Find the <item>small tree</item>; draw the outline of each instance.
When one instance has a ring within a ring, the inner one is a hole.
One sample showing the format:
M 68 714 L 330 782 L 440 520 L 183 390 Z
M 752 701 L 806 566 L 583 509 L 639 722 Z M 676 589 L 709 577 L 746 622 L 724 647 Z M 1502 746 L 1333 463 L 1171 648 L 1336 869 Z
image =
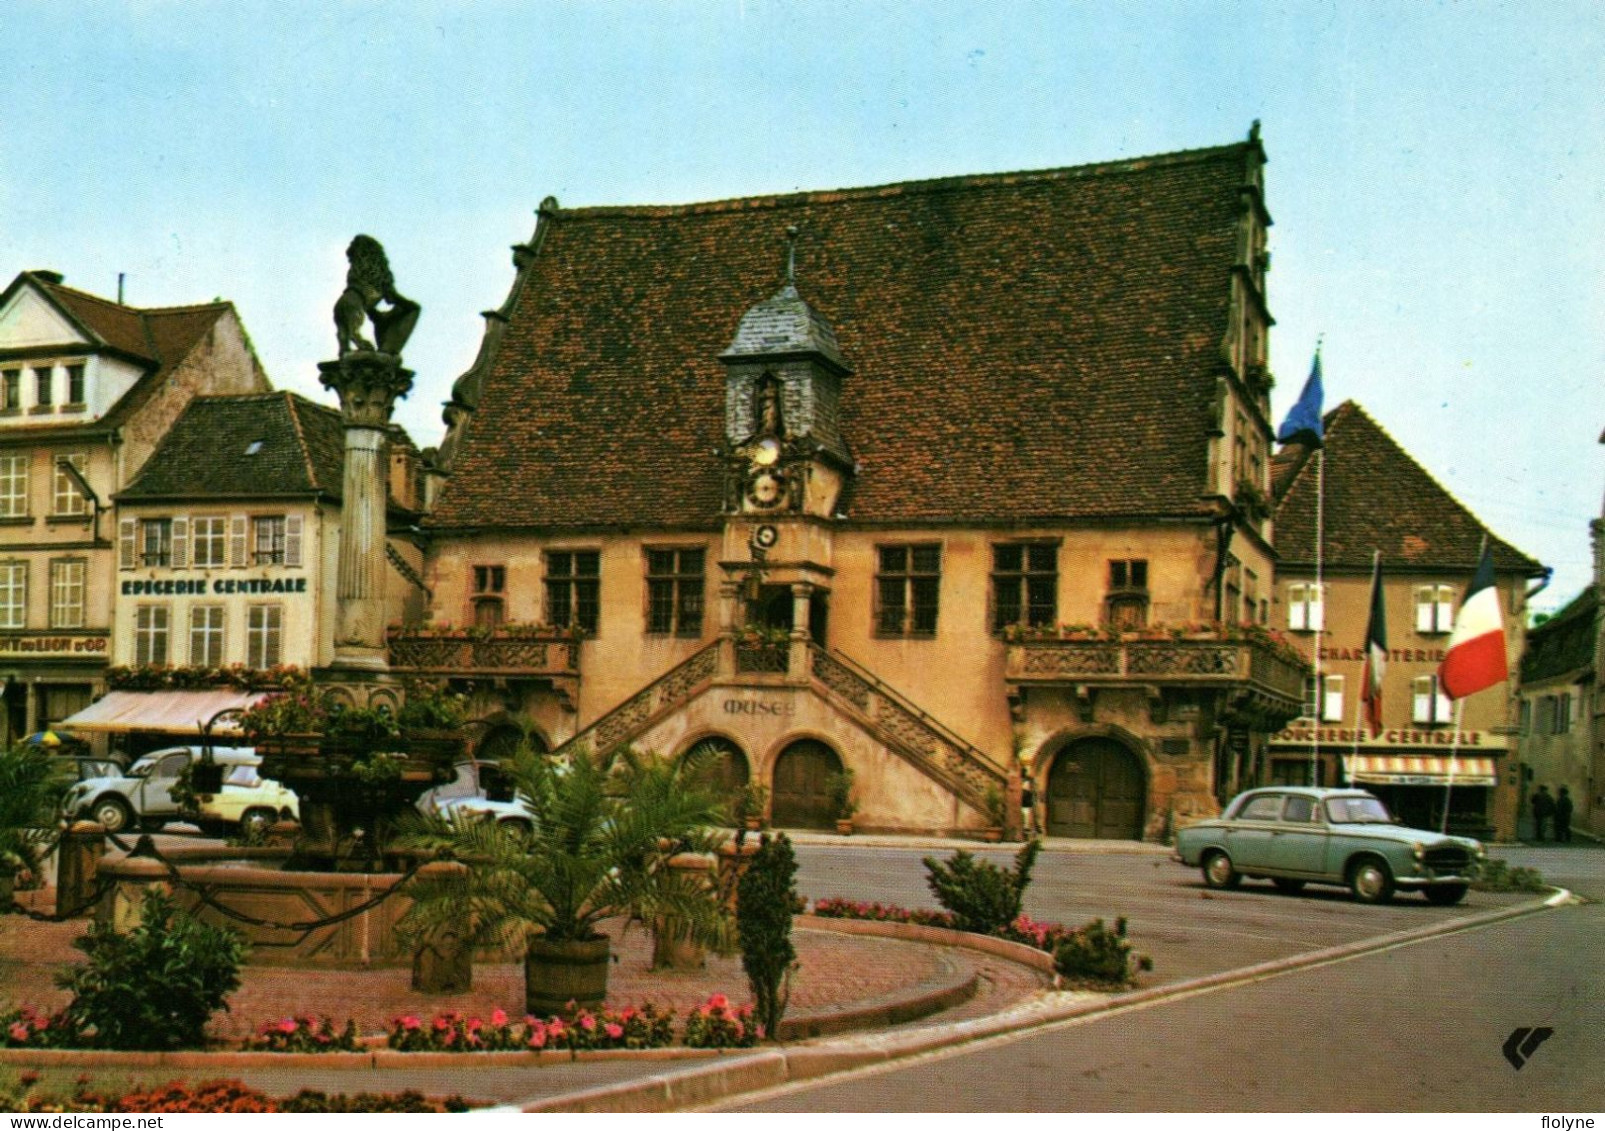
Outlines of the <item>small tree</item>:
M 89 963 L 60 972 L 56 982 L 75 995 L 65 1011 L 65 1019 L 81 1043 L 112 1049 L 163 1050 L 203 1045 L 205 1027 L 213 1012 L 229 1009 L 225 998 L 241 984 L 237 971 L 247 949 L 243 939 L 229 930 L 200 922 L 178 908 L 166 892 L 153 887 L 145 892 L 139 927 L 119 935 L 109 923 L 97 923 L 74 945 L 88 954 Z
M 953 914 L 957 929 L 980 933 L 995 933 L 1013 922 L 1021 913 L 1024 892 L 1041 845 L 1041 840 L 1031 839 L 1017 853 L 1012 871 L 1007 871 L 988 861 L 975 858 L 968 852 L 959 849 L 946 863 L 927 856 L 923 861 L 928 873 L 927 883 L 941 906 Z
M 797 866 L 791 842 L 783 833 L 772 840 L 765 836 L 738 884 L 737 922 L 743 964 L 756 1005 L 756 1018 L 765 1035 L 773 1039 L 789 1000 L 789 973 L 795 968 L 796 952 L 791 940 L 792 918 L 798 898 L 794 880 Z

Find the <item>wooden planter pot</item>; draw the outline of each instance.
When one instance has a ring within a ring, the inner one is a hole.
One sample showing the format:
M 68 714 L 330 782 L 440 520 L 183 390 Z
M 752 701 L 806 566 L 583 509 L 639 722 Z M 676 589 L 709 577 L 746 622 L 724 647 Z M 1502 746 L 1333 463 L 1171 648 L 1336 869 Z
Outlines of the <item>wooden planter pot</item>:
M 606 1000 L 610 941 L 608 936 L 602 935 L 595 939 L 582 941 L 552 941 L 538 937 L 530 940 L 525 959 L 525 1007 L 527 1013 L 539 1018 L 570 1014 L 579 1009 L 598 1010 Z

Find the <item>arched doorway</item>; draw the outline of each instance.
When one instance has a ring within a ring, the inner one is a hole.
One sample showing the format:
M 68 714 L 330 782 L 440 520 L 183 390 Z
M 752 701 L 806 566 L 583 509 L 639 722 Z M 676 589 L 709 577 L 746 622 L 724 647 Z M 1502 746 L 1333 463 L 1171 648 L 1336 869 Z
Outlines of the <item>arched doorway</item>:
M 842 771 L 842 763 L 836 752 L 823 742 L 807 739 L 792 743 L 783 750 L 775 763 L 772 796 L 771 821 L 777 827 L 833 829 L 836 815 L 829 791 L 830 777 Z
M 716 736 L 699 740 L 687 750 L 684 757 L 698 756 L 701 760 L 702 778 L 714 791 L 717 797 L 728 807 L 732 817 L 737 813 L 737 805 L 751 775 L 748 760 L 740 746 L 728 738 Z
M 1139 757 L 1124 745 L 1109 738 L 1089 738 L 1072 743 L 1059 754 L 1050 770 L 1047 793 L 1047 833 L 1051 836 L 1103 839 L 1140 839 L 1143 831 L 1145 792 L 1144 771 Z

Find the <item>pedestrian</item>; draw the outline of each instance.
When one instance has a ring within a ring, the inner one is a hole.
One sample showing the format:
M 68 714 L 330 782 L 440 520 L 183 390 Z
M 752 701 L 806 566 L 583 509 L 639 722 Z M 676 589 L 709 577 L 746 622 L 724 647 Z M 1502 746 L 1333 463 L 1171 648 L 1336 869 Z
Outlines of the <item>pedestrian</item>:
M 1573 804 L 1568 787 L 1563 785 L 1559 789 L 1554 805 L 1554 826 L 1555 838 L 1558 843 L 1569 843 L 1571 839 L 1570 827 L 1573 808 Z
M 1541 842 L 1545 840 L 1546 823 L 1555 815 L 1555 800 L 1549 793 L 1547 785 L 1540 785 L 1537 792 L 1531 799 L 1531 805 L 1534 824 L 1536 841 Z
M 1036 831 L 1034 788 L 1030 777 L 1023 778 L 1020 800 L 1022 823 L 1022 837 L 1028 840 L 1035 835 Z

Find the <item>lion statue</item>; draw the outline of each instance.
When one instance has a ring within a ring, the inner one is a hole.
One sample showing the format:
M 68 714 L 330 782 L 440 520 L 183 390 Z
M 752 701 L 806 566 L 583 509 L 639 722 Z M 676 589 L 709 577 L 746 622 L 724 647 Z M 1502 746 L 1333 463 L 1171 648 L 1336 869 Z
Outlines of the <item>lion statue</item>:
M 386 254 L 381 244 L 371 236 L 359 234 L 351 242 L 346 252 L 349 263 L 346 288 L 335 303 L 333 314 L 337 332 L 339 357 L 357 350 L 376 351 L 399 356 L 417 321 L 421 306 L 397 292 Z M 372 320 L 374 342 L 363 336 L 364 324 Z M 381 303 L 388 303 L 388 309 L 381 309 Z

